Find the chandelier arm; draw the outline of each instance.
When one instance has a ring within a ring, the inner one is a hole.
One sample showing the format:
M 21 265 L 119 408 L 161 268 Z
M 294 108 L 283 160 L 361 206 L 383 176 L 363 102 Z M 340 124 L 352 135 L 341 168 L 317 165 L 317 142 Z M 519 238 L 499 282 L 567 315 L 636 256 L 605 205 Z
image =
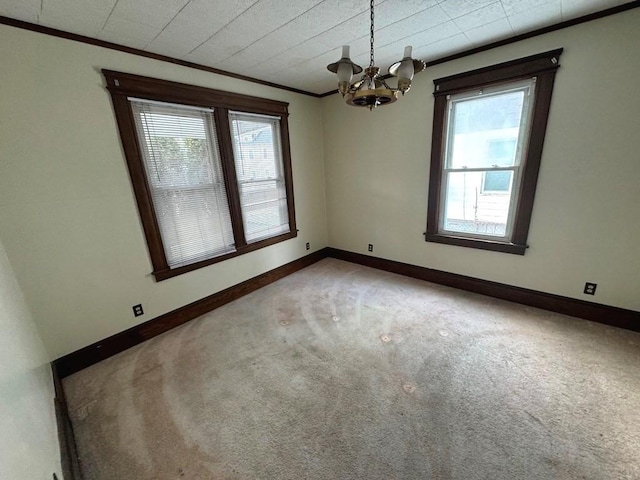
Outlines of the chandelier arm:
M 386 89 L 393 91 L 397 91 L 399 89 L 391 87 L 386 83 L 385 78 L 384 76 L 380 76 L 376 78 L 384 85 Z
M 362 78 L 353 82 L 349 87 L 349 93 L 352 93 L 356 91 L 360 88 L 364 81 L 364 75 Z

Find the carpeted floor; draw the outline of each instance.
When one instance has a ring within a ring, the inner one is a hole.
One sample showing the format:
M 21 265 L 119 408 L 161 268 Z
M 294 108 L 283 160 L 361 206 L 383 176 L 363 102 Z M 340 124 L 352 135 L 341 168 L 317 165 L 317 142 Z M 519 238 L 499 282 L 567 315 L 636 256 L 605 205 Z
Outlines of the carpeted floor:
M 399 276 L 332 259 L 324 260 L 165 334 L 66 378 L 64 384 L 86 480 L 243 479 L 422 479 L 457 480 L 640 479 L 640 334 L 626 331 Z

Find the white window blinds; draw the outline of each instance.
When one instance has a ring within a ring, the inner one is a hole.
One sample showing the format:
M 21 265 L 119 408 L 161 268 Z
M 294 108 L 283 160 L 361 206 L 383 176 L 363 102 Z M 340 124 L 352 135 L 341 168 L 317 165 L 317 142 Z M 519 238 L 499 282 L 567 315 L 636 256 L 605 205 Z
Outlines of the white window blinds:
M 249 243 L 290 231 L 288 217 L 287 201 L 283 167 L 280 125 L 280 118 L 246 113 L 229 112 L 234 155 L 246 241 Z
M 235 250 L 231 219 L 216 137 L 213 110 L 130 98 L 142 157 L 168 264 L 173 268 L 218 256 Z

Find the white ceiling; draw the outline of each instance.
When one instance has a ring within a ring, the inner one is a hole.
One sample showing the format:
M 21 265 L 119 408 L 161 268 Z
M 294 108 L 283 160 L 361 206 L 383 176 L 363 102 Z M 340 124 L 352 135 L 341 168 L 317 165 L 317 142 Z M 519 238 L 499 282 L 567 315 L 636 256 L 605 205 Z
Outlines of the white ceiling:
M 172 57 L 316 93 L 324 93 L 335 88 L 335 76 L 326 70 L 326 65 L 339 59 L 343 43 L 351 45 L 351 58 L 362 66 L 368 66 L 369 32 L 369 0 L 0 0 L 0 15 Z M 383 70 L 401 57 L 404 45 L 413 45 L 415 57 L 426 61 L 618 5 L 631 0 L 376 0 L 375 17 L 375 62 Z

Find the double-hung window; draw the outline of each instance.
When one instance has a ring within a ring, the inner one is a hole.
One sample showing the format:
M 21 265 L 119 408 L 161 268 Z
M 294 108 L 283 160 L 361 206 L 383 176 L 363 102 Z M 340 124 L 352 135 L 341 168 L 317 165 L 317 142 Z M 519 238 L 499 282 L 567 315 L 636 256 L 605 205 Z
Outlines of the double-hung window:
M 509 83 L 490 88 L 452 95 L 447 98 L 447 116 L 445 158 L 441 181 L 442 189 L 442 211 L 439 228 L 440 232 L 455 235 L 475 237 L 507 242 L 511 237 L 513 222 L 521 178 L 522 155 L 526 142 L 531 119 L 530 108 L 535 82 L 535 78 L 522 81 Z
M 161 280 L 296 236 L 292 180 L 287 127 L 287 104 L 273 101 L 109 71 L 103 71 L 110 91 L 156 279 Z
M 172 268 L 190 264 L 234 251 L 234 240 L 230 213 L 215 133 L 215 122 L 212 109 L 155 102 L 130 98 L 140 150 L 144 165 L 147 181 L 160 231 L 168 266 Z
M 252 242 L 289 231 L 286 191 L 280 142 L 279 118 L 231 111 L 230 118 L 235 162 L 245 234 L 248 242 Z
M 520 254 L 525 252 L 530 220 L 554 78 L 561 49 L 519 60 L 436 80 L 435 103 L 426 240 L 436 242 Z

